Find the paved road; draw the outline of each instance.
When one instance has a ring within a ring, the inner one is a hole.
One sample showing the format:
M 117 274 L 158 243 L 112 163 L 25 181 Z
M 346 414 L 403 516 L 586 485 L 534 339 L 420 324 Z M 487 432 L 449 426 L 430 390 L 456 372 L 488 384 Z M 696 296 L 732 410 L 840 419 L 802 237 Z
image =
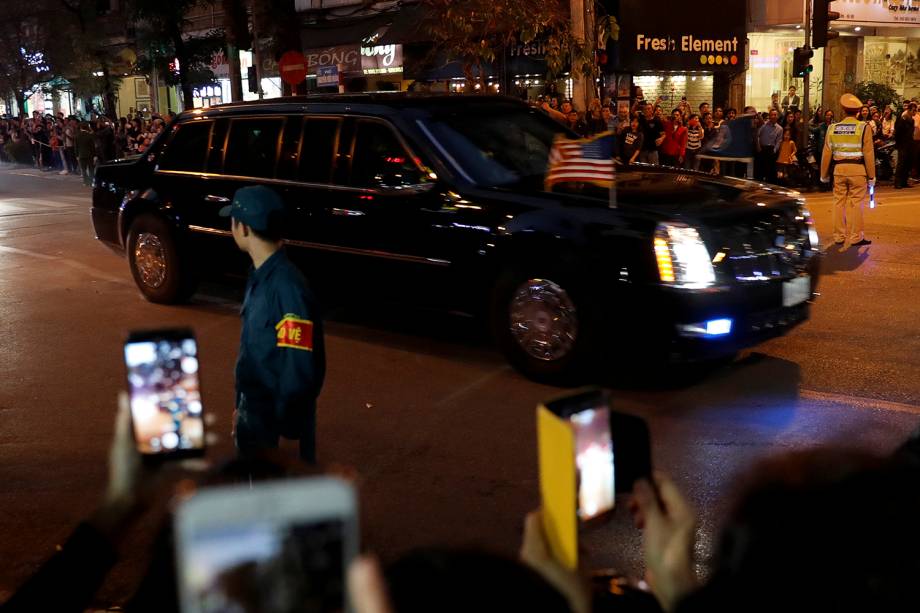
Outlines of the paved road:
M 210 454 L 215 458 L 231 453 L 232 371 L 239 331 L 235 289 L 211 288 L 186 306 L 166 307 L 146 303 L 134 288 L 125 262 L 94 241 L 88 213 L 88 190 L 72 178 L 7 167 L 0 170 L 0 484 L 0 598 L 22 580 L 96 504 L 102 487 L 116 392 L 123 387 L 120 344 L 129 329 L 184 324 L 194 326 L 200 338 L 206 409 L 216 416 L 215 431 L 224 436 Z M 537 505 L 534 403 L 558 391 L 527 381 L 508 368 L 470 320 L 438 313 L 401 311 L 388 305 L 334 308 L 328 328 L 329 379 L 321 400 L 318 431 L 320 459 L 356 467 L 360 471 L 365 544 L 389 558 L 411 547 L 432 544 L 480 544 L 511 554 L 516 550 L 523 513 Z M 675 477 L 702 513 L 700 553 L 707 556 L 735 476 L 759 457 L 819 443 L 848 444 L 883 451 L 895 447 L 920 420 L 920 221 L 920 188 L 898 192 L 880 191 L 880 207 L 868 215 L 867 230 L 875 245 L 841 254 L 831 248 L 812 320 L 785 338 L 769 342 L 695 386 L 672 390 L 619 389 L 616 397 L 622 407 L 650 420 L 656 464 Z M 584 539 L 591 561 L 639 573 L 638 536 L 623 513 Z M 127 564 L 114 574 L 100 595 L 103 602 L 119 601 L 131 592 L 151 536 L 143 528 L 132 535 L 126 548 Z M 808 197 L 822 237 L 829 238 L 830 199 L 825 195 Z

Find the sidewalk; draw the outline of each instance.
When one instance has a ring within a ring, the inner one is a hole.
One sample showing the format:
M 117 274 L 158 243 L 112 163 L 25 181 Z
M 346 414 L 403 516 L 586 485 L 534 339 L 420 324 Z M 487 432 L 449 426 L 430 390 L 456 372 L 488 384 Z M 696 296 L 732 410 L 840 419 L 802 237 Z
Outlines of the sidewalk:
M 51 180 L 62 181 L 75 181 L 82 184 L 82 177 L 78 174 L 74 174 L 60 175 L 58 170 L 44 171 L 40 170 L 34 166 L 14 163 L 0 163 L 0 173 L 34 177 Z

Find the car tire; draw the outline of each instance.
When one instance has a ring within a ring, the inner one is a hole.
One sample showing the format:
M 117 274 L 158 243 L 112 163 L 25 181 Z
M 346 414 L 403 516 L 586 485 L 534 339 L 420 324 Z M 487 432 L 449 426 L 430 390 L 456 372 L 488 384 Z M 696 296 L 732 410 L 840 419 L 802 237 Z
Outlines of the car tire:
M 168 304 L 186 302 L 194 292 L 196 284 L 190 266 L 181 261 L 175 233 L 169 224 L 161 217 L 151 214 L 141 214 L 133 222 L 130 227 L 127 244 L 127 253 L 132 275 L 139 289 L 148 300 L 155 303 Z
M 596 372 L 598 353 L 596 343 L 600 340 L 596 303 L 588 293 L 568 275 L 546 271 L 539 275 L 507 270 L 499 279 L 494 288 L 490 316 L 493 335 L 498 346 L 511 365 L 528 378 L 541 383 L 566 386 L 587 383 Z

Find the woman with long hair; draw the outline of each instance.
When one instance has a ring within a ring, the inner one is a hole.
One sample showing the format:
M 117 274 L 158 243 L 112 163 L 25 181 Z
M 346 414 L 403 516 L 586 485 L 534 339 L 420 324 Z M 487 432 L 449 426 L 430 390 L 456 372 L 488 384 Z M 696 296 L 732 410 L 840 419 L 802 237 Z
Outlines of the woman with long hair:
M 884 140 L 891 140 L 894 136 L 894 126 L 896 119 L 893 111 L 890 106 L 886 106 L 883 111 L 881 123 L 881 135 Z

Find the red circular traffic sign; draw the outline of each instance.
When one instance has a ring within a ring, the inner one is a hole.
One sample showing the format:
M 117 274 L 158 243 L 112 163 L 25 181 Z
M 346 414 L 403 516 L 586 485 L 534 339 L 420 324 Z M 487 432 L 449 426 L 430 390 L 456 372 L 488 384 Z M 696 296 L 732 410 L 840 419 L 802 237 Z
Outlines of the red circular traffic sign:
M 297 85 L 305 80 L 307 72 L 307 64 L 306 59 L 302 53 L 295 51 L 288 51 L 283 54 L 278 63 L 280 75 L 282 80 L 291 85 Z

